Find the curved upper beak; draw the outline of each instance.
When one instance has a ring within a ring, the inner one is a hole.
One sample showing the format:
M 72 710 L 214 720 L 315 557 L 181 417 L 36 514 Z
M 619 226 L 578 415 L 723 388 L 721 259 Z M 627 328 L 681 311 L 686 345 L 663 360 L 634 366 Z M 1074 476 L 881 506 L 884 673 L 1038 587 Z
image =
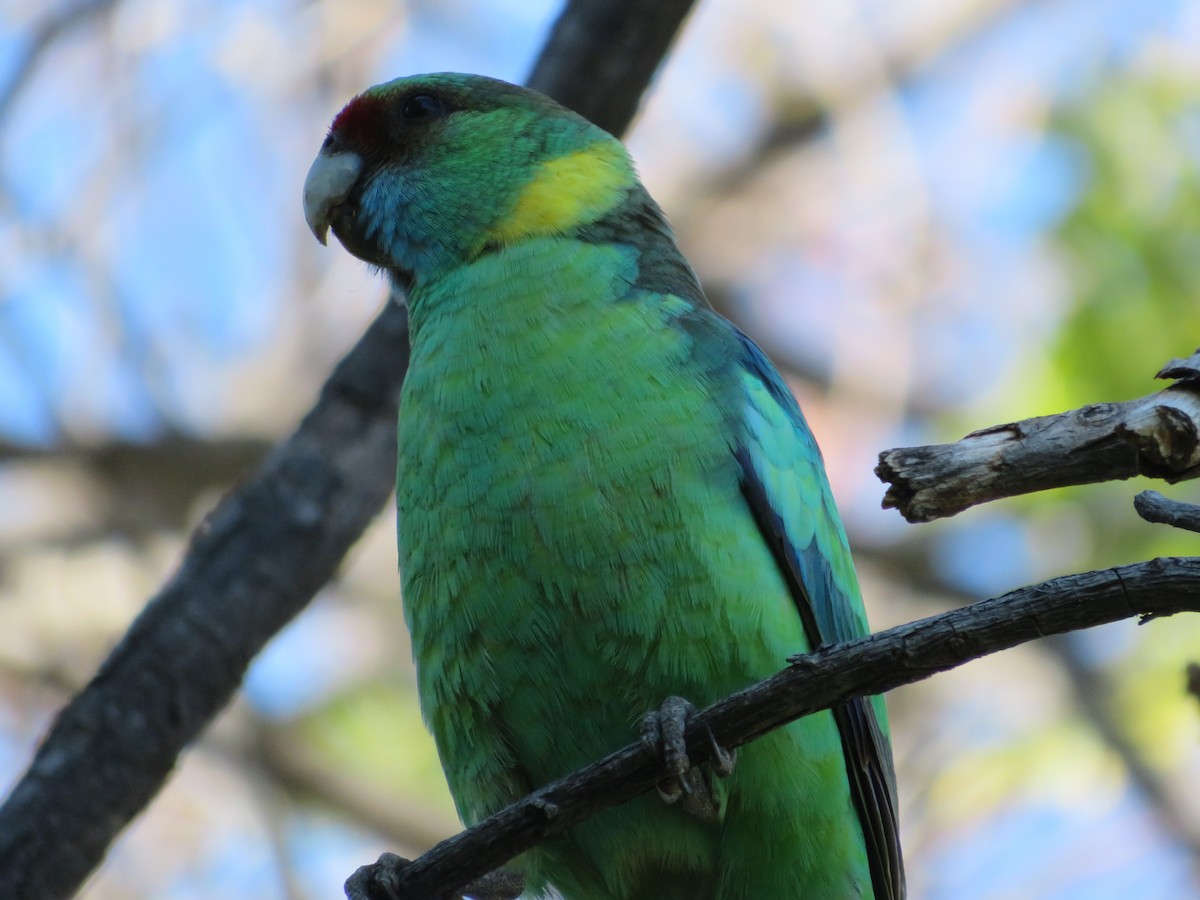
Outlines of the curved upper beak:
M 310 229 L 319 242 L 324 246 L 334 209 L 346 200 L 358 179 L 363 167 L 363 159 L 356 154 L 348 152 L 332 153 L 322 149 L 312 164 L 304 182 L 303 193 L 303 204 L 305 219 Z

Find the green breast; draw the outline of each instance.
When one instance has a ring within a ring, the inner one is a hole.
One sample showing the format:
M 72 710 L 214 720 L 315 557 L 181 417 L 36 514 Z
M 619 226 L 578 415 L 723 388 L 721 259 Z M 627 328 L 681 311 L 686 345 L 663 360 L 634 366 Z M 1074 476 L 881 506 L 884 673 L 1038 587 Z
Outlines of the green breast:
M 667 323 L 687 307 L 684 301 L 631 294 L 637 266 L 631 253 L 614 247 L 551 240 L 531 242 L 484 259 L 413 299 L 413 353 L 400 416 L 399 542 L 406 608 L 419 670 L 423 706 L 445 754 L 453 755 L 458 727 L 446 710 L 459 708 L 465 695 L 502 718 L 522 767 L 539 783 L 596 757 L 597 749 L 627 743 L 637 716 L 662 700 L 661 684 L 644 684 L 646 668 L 692 670 L 692 687 L 713 677 L 710 665 L 694 666 L 683 645 L 709 627 L 700 608 L 689 612 L 687 595 L 708 569 L 691 527 L 714 492 L 736 493 L 736 479 L 718 411 L 701 383 L 682 377 L 693 349 L 687 336 Z M 550 731 L 582 701 L 603 707 L 566 741 Z
M 741 497 L 731 442 L 731 416 L 711 357 L 702 367 L 688 331 L 672 323 L 691 307 L 683 300 L 636 291 L 637 259 L 629 249 L 541 239 L 484 257 L 412 296 L 412 357 L 401 405 L 397 502 L 404 603 L 416 660 L 421 701 L 461 814 L 468 823 L 634 739 L 639 717 L 676 693 L 702 706 L 779 668 L 806 644 L 793 600 Z M 550 874 L 567 897 L 708 897 L 725 837 L 650 796 L 596 818 L 528 858 L 534 882 Z M 747 781 L 728 809 L 747 848 L 804 834 L 826 846 L 842 844 L 848 803 L 838 738 L 829 716 L 821 714 L 748 748 L 729 787 Z M 795 891 L 771 881 L 754 896 L 790 896 Z M 670 871 L 682 894 L 649 887 Z M 827 808 L 810 802 L 833 780 Z M 791 773 L 773 781 L 762 772 L 781 765 Z M 784 886 L 802 883 L 789 863 Z M 763 802 L 779 808 L 764 817 Z

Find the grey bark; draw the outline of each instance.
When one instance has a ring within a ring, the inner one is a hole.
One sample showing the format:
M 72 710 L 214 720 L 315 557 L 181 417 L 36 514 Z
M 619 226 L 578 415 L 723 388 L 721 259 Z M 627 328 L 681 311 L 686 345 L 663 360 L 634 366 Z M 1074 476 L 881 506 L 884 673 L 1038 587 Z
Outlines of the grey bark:
M 1200 475 L 1200 350 L 1187 360 L 1173 360 L 1155 376 L 1177 382 L 1160 392 L 1131 401 L 1096 404 L 1063 413 L 994 426 L 971 433 L 955 443 L 888 450 L 880 454 L 876 474 L 889 485 L 883 501 L 884 508 L 896 508 L 909 522 L 925 522 L 957 514 L 971 506 L 998 499 L 1062 486 L 1125 479 L 1141 474 L 1174 482 Z

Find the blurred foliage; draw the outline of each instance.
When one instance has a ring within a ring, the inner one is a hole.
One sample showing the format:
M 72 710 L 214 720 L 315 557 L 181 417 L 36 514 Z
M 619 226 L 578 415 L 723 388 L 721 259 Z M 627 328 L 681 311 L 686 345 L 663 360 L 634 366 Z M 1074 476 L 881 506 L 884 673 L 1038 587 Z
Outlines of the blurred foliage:
M 1062 220 L 1047 237 L 1063 278 L 1064 305 L 1046 344 L 1035 342 L 1021 352 L 1022 364 L 1007 405 L 1022 417 L 1046 414 L 1093 403 L 1131 399 L 1166 387 L 1153 376 L 1171 358 L 1189 355 L 1200 343 L 1200 115 L 1195 104 L 1200 94 L 1200 71 L 1188 57 L 1152 51 L 1106 66 L 1088 90 L 1058 102 L 1048 123 L 1046 141 L 1067 146 L 1076 165 L 1077 195 Z M 1131 499 L 1138 490 L 1163 485 L 1140 479 L 1130 482 L 1088 486 L 1044 493 L 1018 501 L 1034 528 L 1054 541 L 1043 546 L 1039 573 L 1045 576 L 1073 567 L 1115 564 L 1156 556 L 1196 553 L 1195 537 L 1141 521 L 1132 510 Z M 1197 494 L 1187 483 L 1173 490 L 1178 496 Z M 1053 554 L 1073 544 L 1073 552 L 1064 559 Z M 1064 544 L 1061 537 L 1075 531 L 1077 538 Z
M 1050 357 L 1059 389 L 1052 405 L 1073 406 L 1102 399 L 1121 400 L 1148 393 L 1148 378 L 1171 358 L 1189 355 L 1200 343 L 1200 112 L 1196 106 L 1200 91 L 1200 73 L 1192 66 L 1133 66 L 1103 80 L 1096 89 L 1062 111 L 1051 128 L 1080 148 L 1085 179 L 1079 202 L 1054 236 L 1067 264 L 1073 300 Z
M 336 769 L 352 769 L 358 779 L 371 784 L 381 793 L 407 797 L 410 801 L 428 805 L 445 813 L 448 819 L 454 816 L 454 807 L 439 764 L 435 745 L 423 725 L 413 701 L 412 684 L 392 685 L 375 682 L 340 696 L 316 709 L 299 722 L 298 735 L 307 739 L 324 763 Z
M 1092 403 L 1138 397 L 1164 387 L 1152 375 L 1171 358 L 1190 354 L 1200 343 L 1200 118 L 1197 113 L 1200 75 L 1193 58 L 1150 53 L 1106 67 L 1090 88 L 1059 103 L 1049 122 L 1047 140 L 1068 146 L 1078 168 L 1078 196 L 1048 239 L 1063 276 L 1062 295 L 1068 299 L 1047 343 L 1027 347 L 1007 405 L 1021 416 L 1047 414 Z M 1087 713 L 1075 706 L 1075 724 L 1036 729 L 984 757 L 968 754 L 946 771 L 941 788 L 989 783 L 994 793 L 1021 790 L 1048 770 L 1057 774 L 1042 786 L 1053 792 L 1056 779 L 1089 773 L 1078 786 L 1093 793 L 1112 780 L 1099 777 L 1097 732 L 1077 726 L 1099 712 L 1126 736 L 1148 767 L 1151 786 L 1171 793 L 1166 799 L 1181 831 L 1200 834 L 1200 792 L 1196 788 L 1200 718 L 1195 698 L 1185 693 L 1185 666 L 1200 657 L 1200 620 L 1181 617 L 1137 630 L 1116 626 L 1076 636 L 1053 652 L 1069 654 L 1088 676 L 1079 686 L 1096 705 Z M 1131 501 L 1137 491 L 1162 484 L 1139 479 L 1046 492 L 1014 501 L 1028 527 L 1031 561 L 1037 578 L 1158 556 L 1195 555 L 1200 548 L 1199 536 L 1146 523 L 1137 517 Z M 1195 500 L 1196 487 L 1186 484 L 1166 491 Z M 1101 757 L 1112 775 L 1111 747 Z

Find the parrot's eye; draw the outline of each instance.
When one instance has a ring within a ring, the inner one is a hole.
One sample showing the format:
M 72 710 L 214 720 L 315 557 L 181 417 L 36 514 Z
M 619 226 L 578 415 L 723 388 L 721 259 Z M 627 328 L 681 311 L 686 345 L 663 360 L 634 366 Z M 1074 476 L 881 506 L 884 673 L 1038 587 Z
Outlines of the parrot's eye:
M 446 107 L 442 100 L 432 94 L 416 94 L 406 100 L 401 109 L 401 116 L 407 120 L 415 120 L 439 117 L 446 113 Z

